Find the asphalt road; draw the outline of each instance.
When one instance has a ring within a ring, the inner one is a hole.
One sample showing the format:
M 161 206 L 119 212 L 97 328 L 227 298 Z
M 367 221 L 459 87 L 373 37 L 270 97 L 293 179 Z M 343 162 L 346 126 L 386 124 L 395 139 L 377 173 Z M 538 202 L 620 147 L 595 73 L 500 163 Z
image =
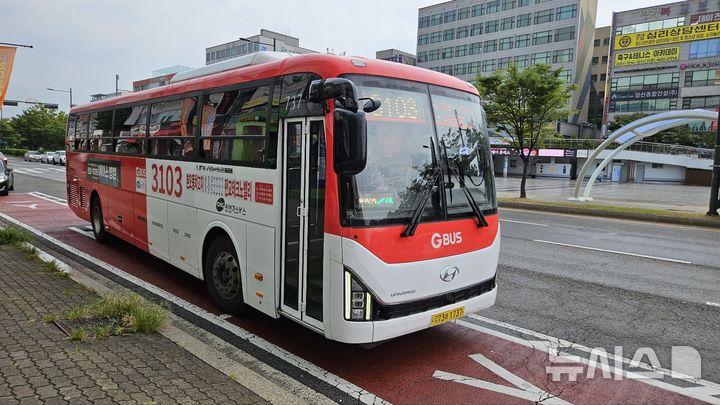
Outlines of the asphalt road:
M 496 305 L 491 309 L 481 312 L 483 316 L 591 347 L 601 347 L 609 352 L 622 345 L 625 357 L 631 358 L 638 347 L 649 347 L 655 351 L 663 367 L 671 368 L 670 351 L 672 346 L 691 346 L 702 355 L 703 378 L 720 384 L 720 336 L 717 332 L 720 316 L 720 231 L 689 227 L 513 210 L 501 210 L 502 248 L 498 275 L 500 288 Z M 63 167 L 21 161 L 11 158 L 10 167 L 15 168 L 16 193 L 37 191 L 66 199 Z

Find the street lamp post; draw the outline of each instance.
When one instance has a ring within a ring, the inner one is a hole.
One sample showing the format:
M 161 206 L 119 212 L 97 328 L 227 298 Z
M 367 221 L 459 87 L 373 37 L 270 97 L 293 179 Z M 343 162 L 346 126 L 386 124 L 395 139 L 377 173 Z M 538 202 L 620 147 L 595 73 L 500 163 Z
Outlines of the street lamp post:
M 267 43 L 258 41 L 252 41 L 246 38 L 242 37 L 240 37 L 239 40 L 242 40 L 247 42 L 251 44 L 254 43 L 262 44 L 267 45 L 272 45 L 273 49 L 273 51 L 277 51 L 276 46 L 276 38 L 272 37 L 273 41 L 272 44 Z
M 69 93 L 70 106 L 70 110 L 73 106 L 72 93 L 72 88 L 71 88 L 68 90 L 55 89 L 51 88 L 47 88 L 47 90 L 52 91 L 58 92 Z

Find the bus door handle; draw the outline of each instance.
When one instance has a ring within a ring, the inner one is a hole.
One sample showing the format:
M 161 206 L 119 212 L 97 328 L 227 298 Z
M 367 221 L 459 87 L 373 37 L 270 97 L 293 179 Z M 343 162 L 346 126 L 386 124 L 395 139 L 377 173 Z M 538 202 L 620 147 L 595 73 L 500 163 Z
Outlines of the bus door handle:
M 296 215 L 299 217 L 307 216 L 307 208 L 301 207 L 303 206 L 298 206 L 296 209 Z

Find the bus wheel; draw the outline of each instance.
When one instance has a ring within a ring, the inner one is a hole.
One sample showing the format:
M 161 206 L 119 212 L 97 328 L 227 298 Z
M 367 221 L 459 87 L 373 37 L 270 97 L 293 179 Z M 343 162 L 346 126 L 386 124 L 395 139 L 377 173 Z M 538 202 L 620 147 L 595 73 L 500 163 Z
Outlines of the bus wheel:
M 109 239 L 109 235 L 105 229 L 104 224 L 101 204 L 99 197 L 92 198 L 91 211 L 91 221 L 93 233 L 96 240 L 101 243 L 106 243 Z
M 230 239 L 225 236 L 221 236 L 214 239 L 210 245 L 204 260 L 204 275 L 209 294 L 214 301 L 224 312 L 232 314 L 238 314 L 244 312 L 246 306 L 243 300 L 240 265 L 237 259 L 237 255 L 234 247 Z

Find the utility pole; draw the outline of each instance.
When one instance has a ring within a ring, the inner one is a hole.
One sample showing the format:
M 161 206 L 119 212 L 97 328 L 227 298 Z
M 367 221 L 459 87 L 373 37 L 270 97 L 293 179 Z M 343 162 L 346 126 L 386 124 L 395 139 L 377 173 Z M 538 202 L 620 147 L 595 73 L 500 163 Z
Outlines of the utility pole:
M 719 216 L 718 211 L 720 208 L 720 197 L 719 193 L 720 185 L 720 106 L 718 106 L 718 120 L 716 126 L 716 135 L 714 151 L 713 173 L 711 185 L 711 193 L 709 207 L 708 216 Z
M 115 81 L 115 96 L 118 96 L 118 90 L 119 74 L 116 74 Z

